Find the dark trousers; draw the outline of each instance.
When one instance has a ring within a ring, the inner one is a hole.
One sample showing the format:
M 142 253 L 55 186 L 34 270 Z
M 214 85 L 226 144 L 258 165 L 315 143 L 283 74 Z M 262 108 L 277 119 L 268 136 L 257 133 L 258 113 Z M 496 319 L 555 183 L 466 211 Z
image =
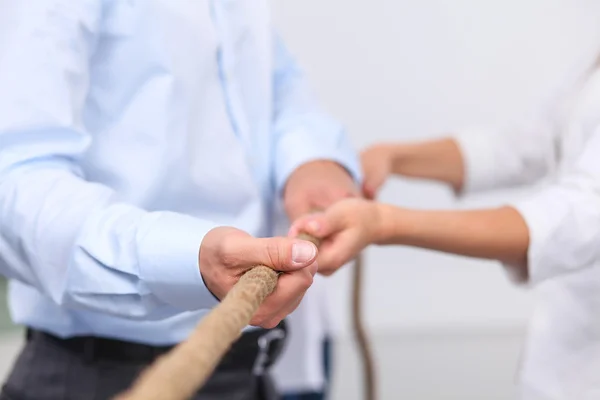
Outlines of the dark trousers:
M 0 395 L 0 400 L 109 400 L 129 387 L 141 371 L 149 365 L 158 355 L 142 360 L 137 356 L 148 353 L 128 350 L 137 349 L 142 345 L 124 342 L 109 341 L 109 345 L 96 343 L 97 351 L 86 351 L 86 344 L 79 346 L 44 333 L 29 330 L 28 339 Z M 277 357 L 283 344 L 283 340 L 273 341 L 268 351 L 266 370 L 260 374 L 255 373 L 256 361 L 259 351 L 259 339 L 270 331 L 261 330 L 243 334 L 239 341 L 231 349 L 203 388 L 193 399 L 198 400 L 279 400 L 280 396 L 275 391 L 268 370 Z M 152 346 L 143 346 L 152 352 Z M 263 338 L 260 343 L 265 343 Z

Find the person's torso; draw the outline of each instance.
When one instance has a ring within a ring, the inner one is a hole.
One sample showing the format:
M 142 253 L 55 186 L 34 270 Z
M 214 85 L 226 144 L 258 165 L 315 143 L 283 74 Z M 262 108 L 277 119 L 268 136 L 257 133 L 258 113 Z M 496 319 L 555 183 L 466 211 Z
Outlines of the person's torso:
M 257 236 L 270 235 L 270 213 L 273 194 L 271 134 L 272 100 L 272 35 L 267 0 L 137 0 L 125 1 L 105 0 L 101 28 L 90 63 L 89 89 L 82 114 L 83 125 L 92 137 L 91 146 L 81 162 L 86 180 L 106 185 L 115 190 L 118 199 L 145 209 L 175 211 L 237 227 Z M 126 333 L 133 340 L 151 343 L 176 342 L 186 337 L 203 312 L 186 312 L 161 321 L 134 321 L 87 311 L 62 309 L 31 287 L 11 281 L 10 299 L 12 316 L 16 322 L 51 331 L 60 335 L 91 334 L 110 336 L 116 329 Z
M 535 289 L 536 302 L 534 313 L 529 325 L 527 341 L 522 358 L 520 376 L 521 389 L 520 398 L 524 400 L 590 400 L 600 398 L 600 259 L 595 264 L 542 283 Z M 596 69 L 578 90 L 565 101 L 557 116 L 559 160 L 554 180 L 558 180 L 572 169 L 585 147 L 587 142 L 600 126 L 600 69 Z
M 265 233 L 257 220 L 247 221 L 245 210 L 254 202 L 268 200 L 271 194 L 270 148 L 272 60 L 270 23 L 265 0 L 140 0 L 127 2 L 113 1 L 107 3 L 101 36 L 91 62 L 90 88 L 83 113 L 84 125 L 94 138 L 83 164 L 87 180 L 109 185 L 127 202 L 149 210 L 170 210 L 238 225 L 254 234 Z
M 559 160 L 556 179 L 559 179 L 561 174 L 567 173 L 573 166 L 585 148 L 586 143 L 595 132 L 600 123 L 600 110 L 597 108 L 600 100 L 600 67 L 596 67 L 580 84 L 576 89 L 565 98 L 558 109 L 555 117 L 558 134 L 558 150 Z

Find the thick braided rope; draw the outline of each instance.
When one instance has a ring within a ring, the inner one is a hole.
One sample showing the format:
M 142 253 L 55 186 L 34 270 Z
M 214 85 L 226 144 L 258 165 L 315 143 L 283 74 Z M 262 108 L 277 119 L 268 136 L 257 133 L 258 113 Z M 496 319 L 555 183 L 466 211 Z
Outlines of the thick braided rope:
M 264 300 L 274 289 L 277 283 L 278 273 L 267 266 L 257 266 L 244 274 L 221 302 L 203 318 L 188 339 L 178 345 L 168 353 L 156 360 L 154 364 L 144 371 L 129 390 L 115 398 L 115 400 L 185 400 L 191 398 L 204 384 L 211 375 L 222 358 L 238 338 Z M 311 241 L 318 246 L 318 239 L 305 235 L 299 235 L 300 239 Z

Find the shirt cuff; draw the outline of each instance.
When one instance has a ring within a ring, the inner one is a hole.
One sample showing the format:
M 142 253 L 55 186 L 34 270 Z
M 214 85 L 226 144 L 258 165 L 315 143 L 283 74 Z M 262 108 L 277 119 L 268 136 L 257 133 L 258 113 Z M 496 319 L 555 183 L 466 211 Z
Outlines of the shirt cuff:
M 312 161 L 323 160 L 332 161 L 337 163 L 344 167 L 356 182 L 360 184 L 362 180 L 362 174 L 357 153 L 345 139 L 339 140 L 335 143 L 329 144 L 325 142 L 320 137 L 315 137 L 309 132 L 305 130 L 296 130 L 298 131 L 289 132 L 282 136 L 278 143 L 275 158 L 275 184 L 277 192 L 281 193 L 288 179 L 295 170 L 302 165 Z
M 490 139 L 490 131 L 477 128 L 467 128 L 452 137 L 458 145 L 463 159 L 465 171 L 465 178 L 462 190 L 456 193 L 458 196 L 462 196 L 491 189 L 497 187 L 497 173 L 498 166 L 494 159 L 495 152 L 494 141 Z
M 527 277 L 528 283 L 534 285 L 565 272 L 560 264 L 563 255 L 553 253 L 565 251 L 553 241 L 565 216 L 564 209 L 560 204 L 556 204 L 556 200 L 552 191 L 543 191 L 538 194 L 510 205 L 518 211 L 524 219 L 529 231 L 529 244 L 527 256 Z M 557 207 L 552 207 L 553 203 Z M 506 266 L 508 270 L 511 266 Z
M 199 265 L 199 249 L 205 235 L 218 225 L 188 216 L 168 212 L 152 213 L 146 229 L 142 229 L 137 239 L 140 278 L 145 282 L 153 293 L 167 303 L 182 309 L 189 310 L 207 309 L 215 306 L 219 302 L 208 289 L 205 284 L 201 275 Z

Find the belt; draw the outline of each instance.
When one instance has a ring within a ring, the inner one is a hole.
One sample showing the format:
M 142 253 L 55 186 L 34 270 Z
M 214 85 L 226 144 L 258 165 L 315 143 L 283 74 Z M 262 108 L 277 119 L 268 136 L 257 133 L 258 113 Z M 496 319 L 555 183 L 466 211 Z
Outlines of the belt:
M 113 339 L 90 336 L 80 336 L 68 338 L 60 338 L 49 333 L 33 329 L 27 329 L 26 334 L 27 341 L 51 343 L 82 358 L 87 362 L 91 362 L 104 360 L 129 364 L 150 364 L 157 358 L 171 350 L 174 346 L 156 346 Z M 251 370 L 257 375 L 262 375 L 265 369 L 269 368 L 278 357 L 283 349 L 288 331 L 284 320 L 275 329 L 254 329 L 243 333 L 226 354 L 216 370 Z

